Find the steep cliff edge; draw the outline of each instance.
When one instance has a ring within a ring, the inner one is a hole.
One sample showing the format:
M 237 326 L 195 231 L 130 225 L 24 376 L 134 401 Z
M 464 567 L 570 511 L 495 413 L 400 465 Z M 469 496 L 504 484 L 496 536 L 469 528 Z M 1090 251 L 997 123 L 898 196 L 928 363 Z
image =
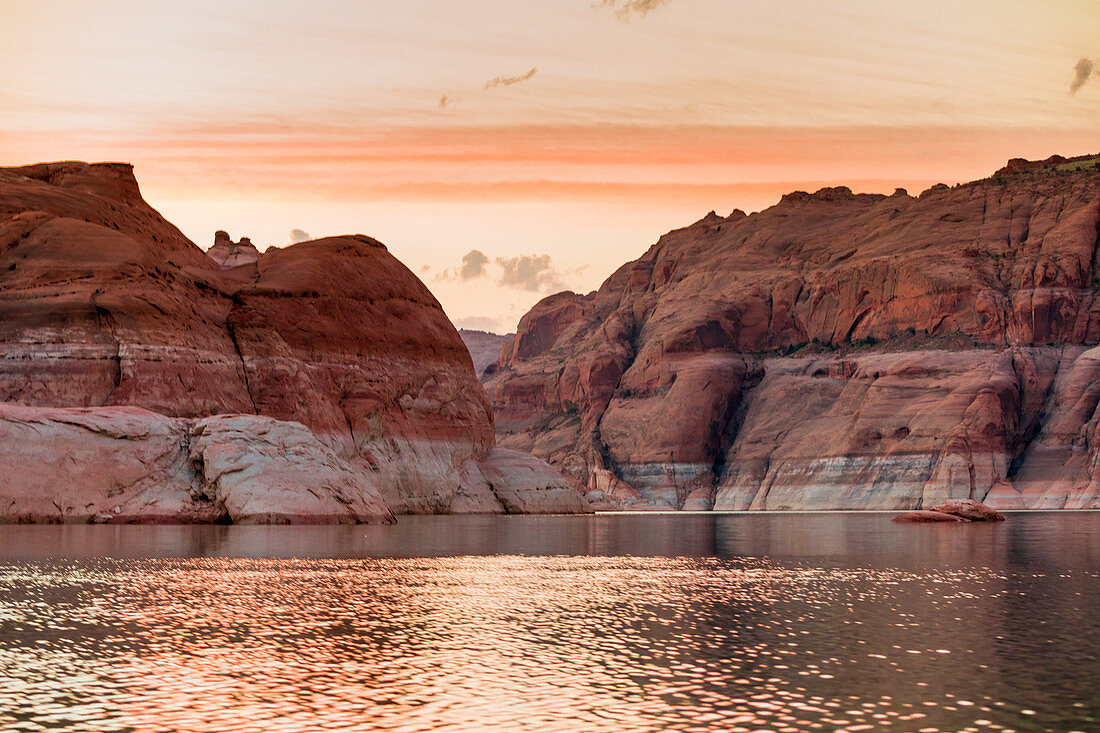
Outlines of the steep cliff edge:
M 1100 300 L 1095 296 L 1100 254 L 1100 158 L 1086 157 L 1032 162 L 1015 160 L 991 178 L 955 187 L 936 186 L 918 196 L 855 194 L 843 187 L 792 193 L 762 213 L 708 217 L 664 236 L 640 258 L 621 267 L 593 294 L 563 293 L 546 298 L 525 315 L 488 382 L 501 445 L 531 451 L 588 487 L 590 498 L 603 506 L 764 509 L 920 508 L 947 498 L 973 498 L 1002 507 L 1100 507 L 1095 345 L 1100 341 Z
M 0 402 L 38 408 L 97 408 L 78 417 L 82 424 L 105 426 L 118 422 L 112 408 L 143 408 L 154 416 L 122 420 L 145 436 L 150 421 L 182 450 L 189 424 L 216 415 L 254 414 L 275 419 L 277 433 L 291 437 L 302 426 L 333 453 L 313 466 L 277 469 L 284 475 L 298 471 L 298 479 L 280 489 L 291 492 L 269 515 L 272 522 L 294 518 L 292 495 L 300 490 L 303 519 L 321 521 L 328 509 L 310 507 L 309 470 L 337 472 L 342 483 L 353 479 L 370 495 L 329 518 L 383 519 L 393 512 L 446 512 L 460 492 L 462 510 L 503 511 L 497 489 L 506 490 L 507 479 L 488 486 L 481 473 L 492 469 L 494 434 L 492 413 L 461 339 L 428 289 L 377 241 L 360 235 L 305 242 L 252 257 L 239 243 L 219 261 L 205 254 L 143 200 L 129 165 L 65 162 L 0 170 Z M 17 423 L 0 427 L 13 435 L 67 433 L 62 426 L 74 418 L 54 409 L 39 422 L 19 412 Z M 309 454 L 306 436 L 273 446 L 261 440 L 237 442 L 262 455 Z M 532 501 L 534 511 L 579 511 L 584 499 L 567 502 L 552 488 L 545 505 Z M 133 445 L 124 431 L 97 427 L 74 435 L 111 435 L 115 452 Z M 20 501 L 31 501 L 48 483 L 8 484 Z M 141 480 L 147 483 L 204 473 L 168 467 Z M 13 438 L 0 445 L 0 462 L 12 466 L 23 449 Z M 84 505 L 101 506 L 74 496 L 55 498 L 78 518 Z M 38 516 L 28 504 L 20 512 L 0 506 L 0 517 L 28 519 Z M 264 512 L 241 509 L 241 515 L 264 522 Z M 46 480 L 52 461 L 36 453 Z M 518 472 L 516 486 L 529 486 L 528 472 Z M 232 501 L 222 499 L 216 512 L 231 511 Z M 156 516 L 187 518 L 190 509 Z M 55 481 L 56 491 L 82 491 Z

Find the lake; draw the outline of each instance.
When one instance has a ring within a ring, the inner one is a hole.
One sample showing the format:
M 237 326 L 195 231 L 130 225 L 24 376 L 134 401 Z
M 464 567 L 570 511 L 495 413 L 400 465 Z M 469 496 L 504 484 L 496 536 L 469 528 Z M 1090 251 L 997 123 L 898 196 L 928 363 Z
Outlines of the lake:
M 0 526 L 0 730 L 7 731 L 571 731 L 1097 731 L 1100 724 L 1100 512 L 1012 513 L 1004 524 L 894 525 L 885 513 L 610 515 L 562 517 L 402 517 L 395 526 L 311 527 L 165 526 Z

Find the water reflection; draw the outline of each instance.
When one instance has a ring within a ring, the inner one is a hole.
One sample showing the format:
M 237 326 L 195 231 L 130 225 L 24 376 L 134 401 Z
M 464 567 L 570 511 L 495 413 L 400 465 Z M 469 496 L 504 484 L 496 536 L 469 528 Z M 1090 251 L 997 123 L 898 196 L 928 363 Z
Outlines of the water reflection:
M 895 527 L 880 515 L 847 515 L 536 518 L 408 518 L 397 528 L 97 527 L 6 527 L 0 534 L 0 730 L 147 731 L 509 731 L 1100 730 L 1099 678 L 1100 514 L 1034 515 L 984 527 Z

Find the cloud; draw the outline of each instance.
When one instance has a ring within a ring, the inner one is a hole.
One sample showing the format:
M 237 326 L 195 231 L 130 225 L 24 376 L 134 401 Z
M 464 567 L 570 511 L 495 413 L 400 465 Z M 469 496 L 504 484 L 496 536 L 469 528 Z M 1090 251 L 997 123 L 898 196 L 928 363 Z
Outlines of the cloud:
M 609 8 L 613 10 L 616 17 L 621 20 L 628 20 L 633 16 L 644 17 L 649 13 L 668 4 L 672 0 L 602 0 L 592 7 L 603 8 Z
M 483 276 L 485 273 L 485 267 L 491 260 L 479 250 L 473 249 L 462 257 L 462 265 L 459 271 L 459 278 L 464 281 Z
M 532 78 L 538 71 L 537 67 L 534 67 L 524 74 L 515 76 L 498 76 L 485 83 L 484 88 L 486 90 L 500 86 L 509 86 L 523 82 Z
M 578 275 L 587 269 L 586 265 L 575 270 L 563 271 L 557 268 L 549 254 L 523 255 L 509 258 L 499 257 L 492 259 L 479 250 L 473 249 L 462 257 L 460 266 L 443 269 L 433 276 L 432 281 L 440 283 L 463 283 L 485 277 L 493 277 L 498 286 L 520 289 L 525 291 L 550 293 L 568 289 L 564 277 Z
M 486 268 L 491 259 L 479 250 L 473 249 L 461 257 L 461 265 L 457 268 L 446 268 L 432 279 L 437 282 L 456 281 L 466 282 L 487 275 Z
M 451 97 L 447 94 L 443 94 L 438 103 L 438 107 L 442 109 L 455 108 L 457 105 L 459 100 Z
M 1070 94 L 1075 94 L 1088 80 L 1094 71 L 1094 62 L 1088 58 L 1082 57 L 1077 62 L 1074 67 L 1075 76 L 1070 88 Z
M 302 229 L 295 228 L 290 231 L 290 243 L 292 244 L 311 240 L 312 238 L 310 234 Z
M 501 285 L 520 288 L 531 291 L 561 289 L 565 287 L 561 279 L 561 273 L 554 267 L 550 254 L 526 255 L 510 258 L 496 258 L 495 262 L 503 271 L 497 283 Z

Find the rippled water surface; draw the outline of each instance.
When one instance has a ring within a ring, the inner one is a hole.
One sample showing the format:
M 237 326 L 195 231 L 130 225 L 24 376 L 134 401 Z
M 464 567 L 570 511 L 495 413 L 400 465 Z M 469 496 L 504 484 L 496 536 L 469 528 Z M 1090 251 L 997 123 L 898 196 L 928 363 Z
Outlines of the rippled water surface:
M 1015 514 L 998 525 L 896 526 L 884 514 L 537 517 L 412 517 L 390 527 L 0 527 L 0 730 L 7 731 L 774 731 L 1099 731 L 1100 719 L 1100 513 Z

